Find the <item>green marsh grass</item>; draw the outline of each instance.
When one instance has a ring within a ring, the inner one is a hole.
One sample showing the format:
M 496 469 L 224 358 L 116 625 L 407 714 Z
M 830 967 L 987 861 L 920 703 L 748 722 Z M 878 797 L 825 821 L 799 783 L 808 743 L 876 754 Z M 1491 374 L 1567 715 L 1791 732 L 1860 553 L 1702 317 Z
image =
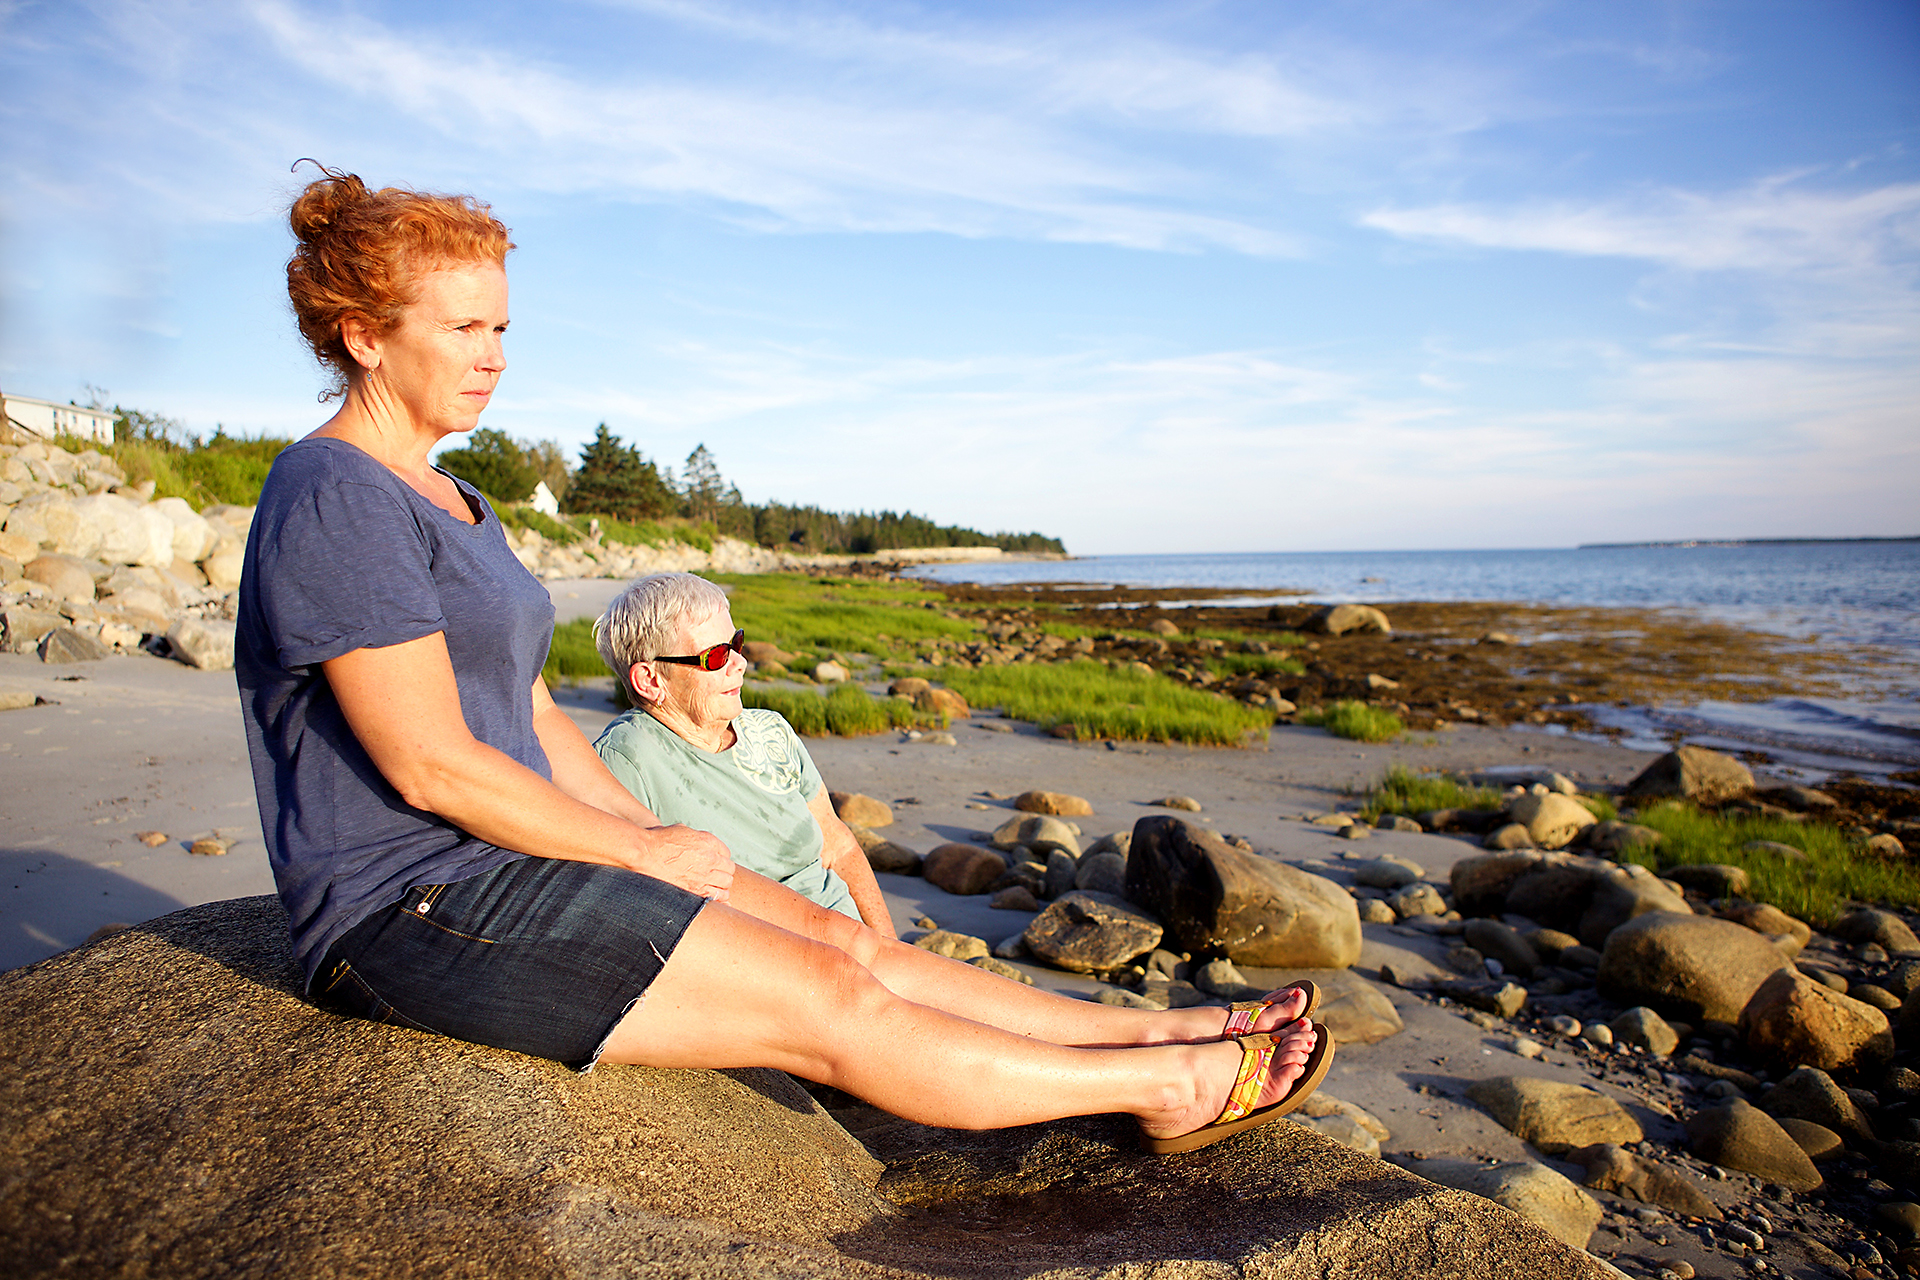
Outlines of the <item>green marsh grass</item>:
M 714 581 L 728 588 L 734 624 L 746 630 L 750 639 L 768 640 L 786 650 L 807 653 L 861 652 L 877 656 L 930 639 L 970 639 L 979 633 L 973 623 L 948 617 L 937 607 L 945 602 L 938 593 L 908 584 L 809 578 L 796 575 L 712 575 Z
M 1061 664 L 1025 664 L 974 669 L 946 667 L 924 673 L 954 689 L 976 707 L 998 706 L 1010 717 L 1035 723 L 1044 728 L 1070 723 L 1076 726 L 1081 737 L 1236 746 L 1250 733 L 1266 734 L 1272 723 L 1270 715 L 1163 678 L 1123 668 L 1111 668 L 1088 658 Z
M 591 619 L 579 618 L 556 627 L 542 675 L 549 685 L 581 679 L 611 676 L 594 645 Z
M 1642 809 L 1630 820 L 1660 832 L 1664 838 L 1656 849 L 1634 851 L 1626 856 L 1655 870 L 1682 864 L 1725 863 L 1745 868 L 1751 877 L 1750 899 L 1767 902 L 1820 928 L 1829 925 L 1850 900 L 1911 908 L 1920 906 L 1920 869 L 1864 855 L 1843 832 L 1827 824 L 1793 822 L 1757 816 L 1723 816 L 1706 813 L 1684 803 L 1667 801 Z M 1754 841 L 1771 841 L 1799 848 L 1809 856 L 1805 863 L 1770 854 L 1745 852 L 1741 846 Z
M 1494 809 L 1500 806 L 1501 796 L 1494 788 L 1465 785 L 1445 776 L 1419 774 L 1402 765 L 1393 765 L 1370 790 L 1361 814 L 1371 820 L 1388 813 L 1410 816 L 1437 809 Z
M 747 707 L 770 709 L 783 716 L 798 734 L 805 736 L 861 736 L 933 721 L 918 714 L 905 699 L 875 699 L 858 684 L 842 683 L 823 695 L 802 689 L 743 687 L 742 700 Z
M 1304 711 L 1298 717 L 1300 723 L 1322 727 L 1335 736 L 1371 743 L 1398 739 L 1406 734 L 1406 726 L 1396 714 L 1356 701 L 1338 701 L 1328 706 Z

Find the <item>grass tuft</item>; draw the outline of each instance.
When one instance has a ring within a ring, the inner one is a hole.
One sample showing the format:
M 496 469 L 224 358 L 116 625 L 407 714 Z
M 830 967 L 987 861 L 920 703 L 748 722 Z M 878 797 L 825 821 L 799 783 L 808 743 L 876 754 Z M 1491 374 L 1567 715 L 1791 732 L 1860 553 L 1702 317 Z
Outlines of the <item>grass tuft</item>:
M 1158 677 L 1082 658 L 1065 664 L 1027 664 L 971 669 L 949 667 L 925 673 L 961 693 L 972 706 L 1000 706 L 1007 716 L 1047 727 L 1072 723 L 1081 737 L 1236 746 L 1248 733 L 1266 734 L 1272 723 L 1271 715 Z
M 823 696 L 808 690 L 750 687 L 742 689 L 741 699 L 747 707 L 769 709 L 783 716 L 796 732 L 804 736 L 861 736 L 914 726 L 921 719 L 907 701 L 889 698 L 876 700 L 860 685 L 844 682 Z
M 1300 723 L 1322 727 L 1332 735 L 1369 743 L 1394 740 L 1406 735 L 1406 726 L 1396 714 L 1356 701 L 1338 701 L 1327 707 L 1303 711 L 1298 718 Z
M 1502 797 L 1494 788 L 1464 785 L 1446 776 L 1418 774 L 1404 766 L 1396 764 L 1392 766 L 1370 790 L 1361 814 L 1371 820 L 1388 813 L 1410 816 L 1437 809 L 1494 809 L 1500 807 Z

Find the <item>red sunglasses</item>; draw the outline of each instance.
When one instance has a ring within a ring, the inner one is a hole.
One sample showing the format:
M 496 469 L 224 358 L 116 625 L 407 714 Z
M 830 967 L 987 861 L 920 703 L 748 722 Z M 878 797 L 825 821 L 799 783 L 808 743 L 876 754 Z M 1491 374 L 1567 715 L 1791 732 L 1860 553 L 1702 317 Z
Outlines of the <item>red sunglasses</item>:
M 745 631 L 741 629 L 736 631 L 729 641 L 715 644 L 689 656 L 666 656 L 656 657 L 651 661 L 697 666 L 708 672 L 719 671 L 727 665 L 730 653 L 740 653 L 744 657 Z

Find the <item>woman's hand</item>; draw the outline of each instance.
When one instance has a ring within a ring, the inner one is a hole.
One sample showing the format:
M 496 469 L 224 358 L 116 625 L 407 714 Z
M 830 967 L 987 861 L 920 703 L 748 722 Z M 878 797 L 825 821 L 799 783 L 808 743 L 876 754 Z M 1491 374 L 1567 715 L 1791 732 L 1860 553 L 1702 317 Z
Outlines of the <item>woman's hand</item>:
M 677 824 L 651 829 L 652 840 L 644 857 L 646 864 L 635 869 L 712 901 L 728 901 L 736 867 L 725 845 L 712 834 Z

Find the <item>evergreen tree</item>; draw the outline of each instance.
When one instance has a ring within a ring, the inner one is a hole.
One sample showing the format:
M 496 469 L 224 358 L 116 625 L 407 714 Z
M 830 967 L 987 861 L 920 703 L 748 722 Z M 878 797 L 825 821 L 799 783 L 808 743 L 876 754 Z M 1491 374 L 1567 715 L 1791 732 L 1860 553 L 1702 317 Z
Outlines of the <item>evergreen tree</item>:
M 683 514 L 697 521 L 715 521 L 729 487 L 721 475 L 713 458 L 703 442 L 687 458 L 682 472 L 681 489 L 684 505 Z
M 519 502 L 528 498 L 544 476 L 527 449 L 500 431 L 482 427 L 470 432 L 464 447 L 443 451 L 435 460 L 440 467 L 472 485 L 497 502 Z
M 604 422 L 598 425 L 594 440 L 582 449 L 580 466 L 572 478 L 564 508 L 571 513 L 597 513 L 628 521 L 648 520 L 671 513 L 676 507 L 675 497 L 661 477 L 655 464 L 644 457 L 637 447 L 625 445 L 609 431 Z

